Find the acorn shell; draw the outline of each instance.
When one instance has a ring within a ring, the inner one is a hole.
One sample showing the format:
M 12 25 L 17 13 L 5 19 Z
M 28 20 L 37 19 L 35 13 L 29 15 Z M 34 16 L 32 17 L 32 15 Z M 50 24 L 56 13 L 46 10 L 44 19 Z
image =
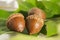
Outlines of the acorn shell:
M 7 21 L 7 25 L 8 29 L 13 30 L 18 32 L 22 32 L 23 31 L 25 27 L 25 23 L 24 16 L 21 14 L 14 14 L 10 15 L 10 16 Z
M 39 32 L 40 32 L 40 31 L 42 28 L 44 24 L 44 22 L 42 18 L 41 20 L 38 16 L 32 15 L 31 15 L 27 17 L 27 29 L 30 35 L 31 34 L 35 34 Z

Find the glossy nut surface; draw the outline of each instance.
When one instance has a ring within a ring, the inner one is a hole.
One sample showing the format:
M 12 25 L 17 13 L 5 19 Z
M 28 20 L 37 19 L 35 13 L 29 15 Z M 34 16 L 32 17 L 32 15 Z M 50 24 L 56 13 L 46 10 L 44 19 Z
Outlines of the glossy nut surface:
M 24 16 L 21 14 L 14 14 L 10 15 L 10 16 L 7 21 L 7 25 L 8 29 L 19 32 L 22 32 L 23 31 L 25 27 L 25 23 Z
M 29 34 L 35 34 L 39 32 L 40 32 L 40 31 L 42 28 L 44 24 L 44 22 L 42 18 L 41 20 L 38 16 L 34 15 L 31 15 L 27 17 L 27 29 Z
M 35 15 L 41 16 L 39 17 L 45 20 L 46 18 L 45 12 L 41 9 L 37 8 L 31 8 L 28 13 L 28 15 L 32 15 L 37 14 Z

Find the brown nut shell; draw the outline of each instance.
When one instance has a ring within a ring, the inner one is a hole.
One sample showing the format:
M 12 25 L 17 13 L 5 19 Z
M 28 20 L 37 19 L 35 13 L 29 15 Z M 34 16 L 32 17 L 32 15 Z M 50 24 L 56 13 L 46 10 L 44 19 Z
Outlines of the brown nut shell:
M 31 34 L 35 34 L 39 32 L 42 28 L 44 24 L 44 22 L 42 18 L 41 20 L 38 16 L 32 15 L 31 15 L 27 17 L 27 29 L 30 35 Z
M 13 14 L 8 18 L 7 23 L 7 25 L 8 29 L 13 30 L 18 32 L 22 32 L 23 31 L 25 27 L 25 23 L 24 16 L 21 14 Z
M 37 14 L 35 15 L 41 16 L 39 17 L 45 20 L 46 18 L 45 12 L 41 9 L 37 8 L 31 8 L 28 13 L 28 15 L 32 15 Z

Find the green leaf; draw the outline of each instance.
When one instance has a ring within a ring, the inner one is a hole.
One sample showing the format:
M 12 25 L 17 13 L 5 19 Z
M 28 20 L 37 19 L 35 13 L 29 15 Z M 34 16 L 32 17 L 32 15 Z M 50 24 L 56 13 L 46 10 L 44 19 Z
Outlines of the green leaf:
M 59 6 L 55 3 L 51 2 L 43 1 L 44 6 L 45 4 L 46 9 L 52 10 L 50 11 L 54 13 L 53 14 L 58 14 L 59 8 L 60 10 L 60 6 Z M 56 13 L 56 12 L 57 12 L 57 13 Z
M 47 18 L 51 18 L 55 15 L 60 15 L 60 6 L 53 2 L 49 1 L 37 1 L 37 7 L 45 11 L 46 12 L 46 16 Z
M 24 1 L 20 0 L 17 0 L 17 1 L 19 5 L 19 7 L 16 11 L 16 12 L 21 13 L 25 16 L 25 19 L 27 17 L 28 13 L 28 12 L 31 8 L 36 7 L 36 0 L 31 1 L 33 0 L 27 1 L 29 0 Z
M 52 2 L 56 3 L 60 2 L 60 0 L 49 0 Z
M 51 21 L 47 21 L 46 24 L 47 36 L 52 36 L 56 34 L 57 34 L 57 23 L 55 21 L 49 20 Z
M 36 4 L 37 0 L 26 0 L 27 2 L 32 4 L 32 5 L 36 6 Z
M 36 7 L 36 0 L 29 0 L 31 1 L 27 0 L 26 1 L 18 0 L 17 0 L 17 1 L 19 5 L 19 6 L 18 10 L 21 11 L 19 10 L 27 11 L 33 7 Z
M 0 19 L 7 19 L 10 14 L 14 12 L 10 12 L 5 10 L 0 10 Z
M 37 1 L 37 3 L 36 3 L 38 8 L 43 9 L 41 10 L 45 10 L 46 9 L 42 1 Z
M 0 18 L 6 18 L 10 15 L 9 14 L 8 12 L 4 10 L 0 10 Z
M 6 20 L 0 19 L 0 34 L 7 33 L 5 32 L 10 32 L 6 25 Z
M 47 18 L 51 18 L 53 15 L 53 13 L 51 13 L 52 11 L 49 7 L 49 10 L 47 5 L 49 2 L 44 3 L 43 1 L 37 1 L 37 7 L 45 11 L 46 12 L 46 16 Z M 51 5 L 50 4 L 50 6 L 51 6 Z M 47 7 L 46 8 L 46 6 L 47 6 Z
M 19 0 L 18 0 L 19 6 L 18 10 L 20 11 L 20 10 L 24 11 L 28 11 L 30 9 L 34 7 L 37 7 L 45 11 L 46 12 L 46 16 L 47 18 L 51 18 L 55 15 L 60 15 L 60 6 L 54 2 L 50 1 L 42 0 L 43 1 L 32 0 L 34 1 L 30 0 L 31 1 L 27 0 L 25 1 Z
M 48 10 L 49 11 L 50 9 L 50 12 L 47 13 L 51 13 L 53 16 L 57 14 L 60 14 L 60 13 L 58 13 L 60 8 L 57 4 L 50 2 L 44 2 L 46 3 L 43 2 Z M 48 14 L 48 16 L 49 16 L 49 15 Z

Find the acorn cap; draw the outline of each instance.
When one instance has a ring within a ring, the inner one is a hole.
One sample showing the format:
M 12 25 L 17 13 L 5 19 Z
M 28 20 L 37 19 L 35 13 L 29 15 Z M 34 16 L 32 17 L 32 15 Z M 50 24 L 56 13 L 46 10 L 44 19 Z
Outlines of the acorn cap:
M 20 13 L 16 13 L 14 14 L 15 13 L 11 14 L 8 18 L 7 22 L 12 19 L 16 17 L 20 17 L 24 18 L 24 16 Z
M 43 10 L 36 7 L 35 8 L 31 8 L 28 13 L 28 15 L 34 15 L 35 14 L 39 16 L 43 19 L 45 20 L 46 18 L 45 12 Z

